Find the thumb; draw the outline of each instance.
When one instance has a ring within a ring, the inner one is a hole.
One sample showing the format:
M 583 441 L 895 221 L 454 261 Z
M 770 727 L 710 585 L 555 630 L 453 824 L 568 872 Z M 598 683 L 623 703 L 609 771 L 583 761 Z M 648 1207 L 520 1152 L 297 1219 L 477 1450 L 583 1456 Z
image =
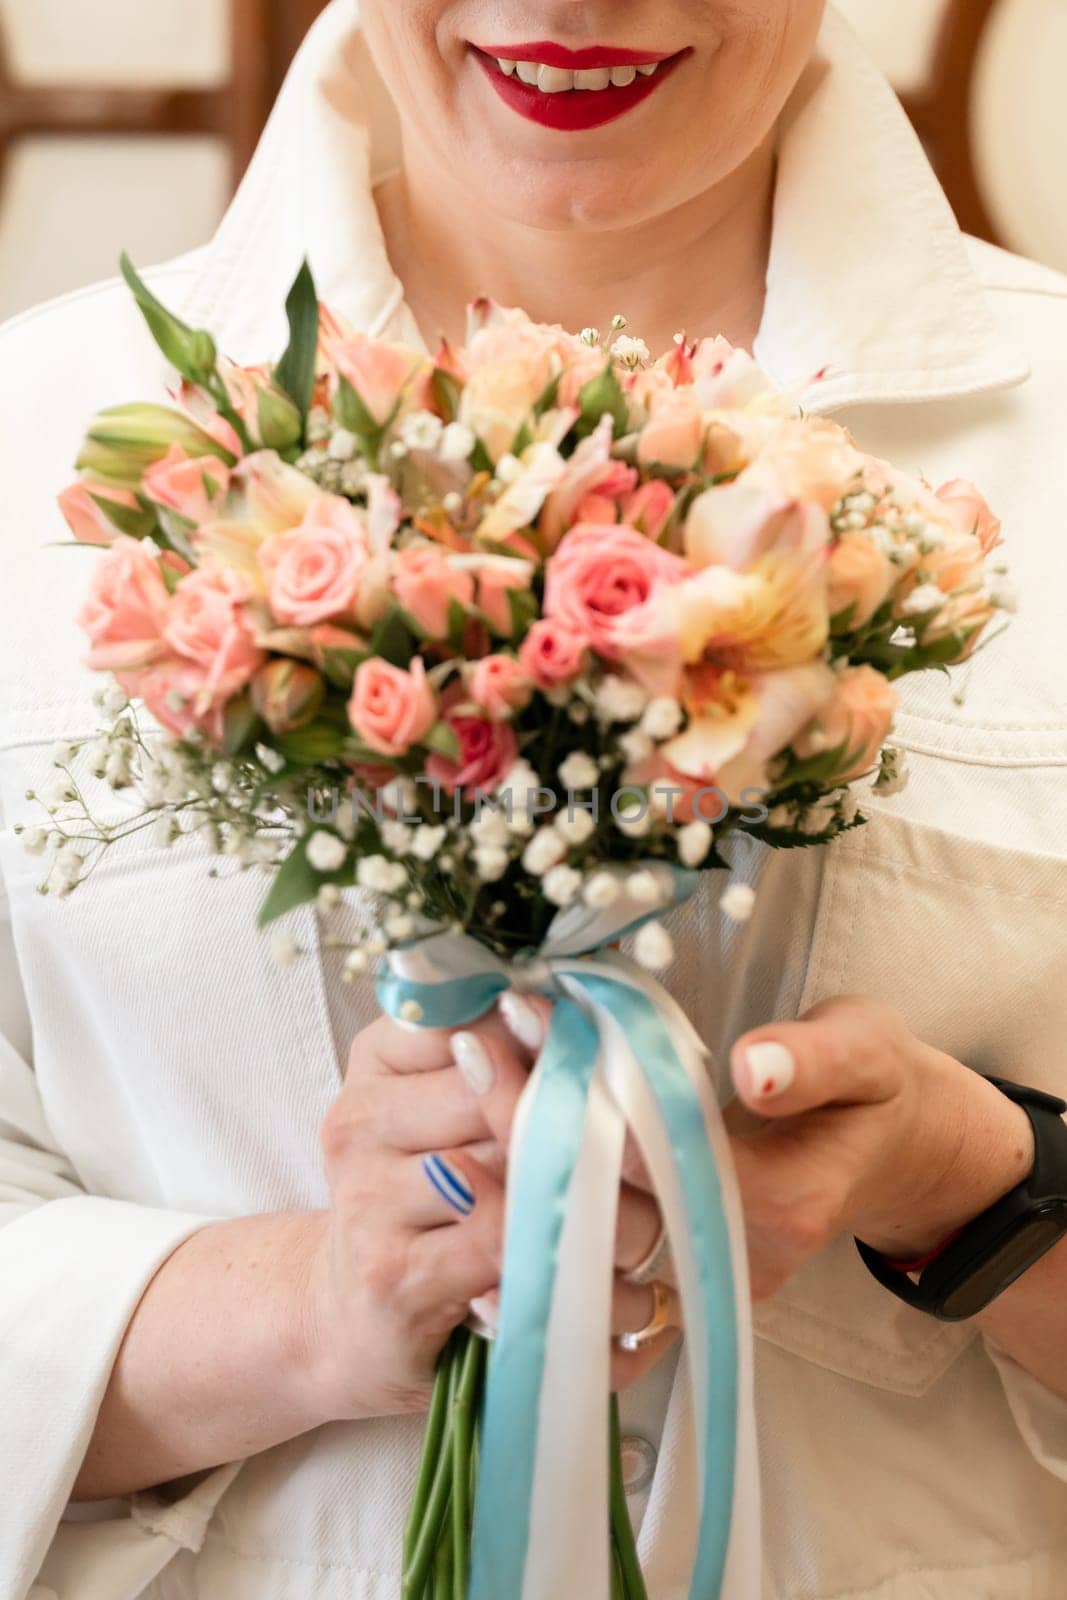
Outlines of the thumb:
M 797 1021 L 772 1024 L 752 1030 L 737 1040 L 731 1052 L 731 1071 L 738 1096 L 748 1108 L 765 1118 L 785 1118 L 830 1105 L 875 1104 L 892 1098 L 900 1086 L 910 1033 L 899 1014 L 878 1000 L 852 996 L 822 1002 Z

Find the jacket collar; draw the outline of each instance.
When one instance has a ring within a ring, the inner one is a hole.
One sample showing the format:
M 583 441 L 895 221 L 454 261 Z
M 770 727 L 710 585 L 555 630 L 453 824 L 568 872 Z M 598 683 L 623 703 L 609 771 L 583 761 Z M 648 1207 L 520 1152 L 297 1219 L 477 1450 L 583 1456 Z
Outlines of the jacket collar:
M 849 404 L 930 400 L 977 393 L 1020 383 L 1030 374 L 1027 361 L 999 330 L 950 208 L 891 89 L 843 19 L 830 9 L 817 51 L 783 115 L 766 308 L 754 353 L 775 381 L 798 392 L 807 410 L 827 411 Z M 398 119 L 360 30 L 357 0 L 332 0 L 300 50 L 239 192 L 209 247 L 185 308 L 188 316 L 213 328 L 227 352 L 240 361 L 258 360 L 282 342 L 284 296 L 305 252 L 311 259 L 322 297 L 357 327 L 421 347 L 422 340 L 387 255 L 371 185 L 400 162 Z

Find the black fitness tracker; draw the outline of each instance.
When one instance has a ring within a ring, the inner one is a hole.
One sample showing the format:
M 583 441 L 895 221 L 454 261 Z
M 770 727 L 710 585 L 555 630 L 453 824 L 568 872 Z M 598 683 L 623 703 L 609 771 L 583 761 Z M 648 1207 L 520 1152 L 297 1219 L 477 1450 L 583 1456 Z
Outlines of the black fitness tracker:
M 1037 1090 L 989 1076 L 987 1080 L 1025 1110 L 1033 1127 L 1036 1159 L 1028 1178 L 966 1227 L 913 1276 L 862 1241 L 855 1240 L 862 1260 L 878 1281 L 905 1302 L 945 1322 L 969 1319 L 984 1309 L 1067 1234 L 1067 1124 L 1063 1120 L 1067 1102 Z

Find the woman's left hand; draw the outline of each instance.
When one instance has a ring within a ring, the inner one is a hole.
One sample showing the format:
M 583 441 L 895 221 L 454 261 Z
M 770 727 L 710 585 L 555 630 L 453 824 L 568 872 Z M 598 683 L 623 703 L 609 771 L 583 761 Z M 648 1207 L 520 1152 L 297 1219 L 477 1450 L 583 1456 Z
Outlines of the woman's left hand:
M 854 1234 L 893 1259 L 912 1260 L 926 1255 L 1023 1180 L 1033 1164 L 1033 1136 L 1026 1114 L 974 1071 L 915 1037 L 897 1010 L 870 997 L 850 996 L 820 1002 L 799 1021 L 759 1027 L 736 1041 L 730 1056 L 738 1099 L 726 1111 L 747 1225 L 753 1297 L 765 1299 L 841 1233 Z

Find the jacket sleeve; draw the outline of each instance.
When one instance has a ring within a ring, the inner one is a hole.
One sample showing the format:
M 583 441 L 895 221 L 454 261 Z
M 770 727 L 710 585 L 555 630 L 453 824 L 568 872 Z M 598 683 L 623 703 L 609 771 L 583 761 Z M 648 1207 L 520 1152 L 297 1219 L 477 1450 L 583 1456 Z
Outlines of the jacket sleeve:
M 121 1546 L 123 1571 L 144 1571 L 148 1582 L 177 1550 L 202 1534 L 206 1508 L 221 1495 L 237 1469 L 227 1467 L 196 1484 L 184 1513 L 181 1502 L 146 1516 L 141 1500 L 115 1502 L 115 1540 L 99 1524 L 67 1524 L 57 1536 L 125 1330 L 151 1277 L 177 1246 L 210 1219 L 130 1204 L 85 1193 L 49 1130 L 29 1058 L 30 1023 L 11 936 L 8 898 L 0 875 L 0 1430 L 4 1459 L 0 1520 L 0 1596 L 18 1600 L 28 1593 L 53 1546 L 69 1545 L 66 1558 L 54 1548 L 72 1579 L 57 1592 L 66 1600 L 139 1592 L 101 1579 L 99 1563 Z M 70 1541 L 80 1544 L 80 1554 L 71 1560 Z
M 985 1347 L 998 1373 L 1008 1404 L 1025 1444 L 1039 1464 L 1067 1484 L 1067 1400 L 1043 1384 L 994 1343 L 989 1337 L 984 1336 Z

